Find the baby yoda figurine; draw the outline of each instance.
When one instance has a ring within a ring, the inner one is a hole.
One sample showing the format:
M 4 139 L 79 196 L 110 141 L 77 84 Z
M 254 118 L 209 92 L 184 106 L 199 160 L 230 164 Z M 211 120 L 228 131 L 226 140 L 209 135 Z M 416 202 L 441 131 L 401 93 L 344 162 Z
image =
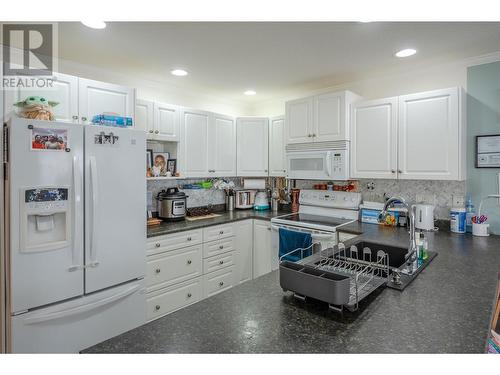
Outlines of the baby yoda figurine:
M 54 116 L 51 108 L 55 106 L 59 103 L 52 101 L 48 101 L 46 98 L 38 96 L 31 96 L 22 101 L 18 102 L 13 105 L 19 108 L 18 114 L 20 117 L 37 120 L 43 120 L 52 121 L 54 120 Z

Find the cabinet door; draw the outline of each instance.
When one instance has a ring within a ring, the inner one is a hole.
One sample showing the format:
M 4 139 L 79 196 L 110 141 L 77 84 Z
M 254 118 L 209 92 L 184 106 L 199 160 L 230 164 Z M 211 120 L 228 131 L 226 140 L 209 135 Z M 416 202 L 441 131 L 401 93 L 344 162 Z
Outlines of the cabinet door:
M 403 96 L 399 97 L 399 141 L 398 174 L 401 179 L 459 180 L 459 133 L 460 129 L 459 116 L 459 97 L 458 88 L 452 88 Z
M 164 141 L 179 141 L 179 110 L 177 106 L 166 104 L 154 103 L 154 139 Z
M 284 116 L 280 116 L 271 119 L 269 127 L 269 175 L 278 177 L 286 175 L 285 143 Z
M 235 241 L 236 245 L 235 276 L 235 285 L 247 281 L 252 280 L 253 276 L 252 270 L 253 268 L 253 220 L 243 220 L 235 223 Z
M 237 118 L 237 176 L 268 176 L 268 118 Z
M 335 93 L 327 93 L 314 97 L 314 114 L 313 139 L 315 142 L 322 141 L 329 141 L 346 140 L 346 124 L 345 101 L 345 94 L 342 92 L 337 92 Z
M 286 125 L 286 144 L 312 142 L 313 124 L 313 98 L 310 97 L 286 102 L 286 115 L 285 119 Z
M 135 125 L 134 123 L 135 128 L 145 131 L 148 139 L 154 139 L 154 130 L 153 107 L 153 102 L 139 99 L 136 100 L 135 115 Z
M 185 177 L 208 177 L 208 142 L 209 120 L 210 114 L 207 112 L 185 109 L 181 111 L 181 152 L 183 156 L 180 167 L 182 172 Z
M 79 107 L 80 119 L 83 124 L 91 121 L 93 116 L 105 113 L 115 113 L 121 116 L 125 116 L 134 118 L 135 104 L 135 89 L 108 83 L 79 78 Z
M 57 79 L 53 80 L 53 89 L 39 89 L 18 87 L 14 90 L 5 90 L 5 114 L 7 118 L 10 118 L 13 111 L 15 111 L 14 103 L 24 100 L 30 96 L 41 96 L 47 99 L 59 103 L 53 109 L 54 116 L 56 121 L 67 122 L 78 122 L 78 77 L 54 72 L 53 76 Z
M 271 226 L 270 222 L 259 220 L 254 220 L 254 241 L 253 264 L 253 277 L 255 278 L 271 272 L 272 268 L 272 254 L 271 231 Z
M 391 98 L 369 101 L 356 104 L 352 106 L 351 143 L 351 177 L 356 178 L 372 178 L 397 179 L 397 144 L 398 140 L 397 135 L 397 117 L 398 97 Z
M 216 114 L 212 114 L 210 123 L 209 136 L 209 166 L 208 171 L 210 176 L 217 177 L 223 177 L 236 176 L 236 126 L 234 118 L 227 116 Z

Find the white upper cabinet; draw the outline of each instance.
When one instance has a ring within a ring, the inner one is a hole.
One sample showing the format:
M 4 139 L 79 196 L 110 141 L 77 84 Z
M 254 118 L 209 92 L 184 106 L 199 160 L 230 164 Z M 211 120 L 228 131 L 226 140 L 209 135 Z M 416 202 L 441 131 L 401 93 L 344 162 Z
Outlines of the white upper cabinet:
M 208 149 L 209 125 L 210 113 L 202 111 L 187 109 L 181 109 L 181 152 L 182 158 L 179 162 L 179 167 L 184 177 L 204 177 L 208 176 Z
M 236 176 L 236 127 L 234 118 L 228 116 L 217 114 L 211 114 L 209 126 L 208 159 L 208 175 L 213 177 Z
M 286 115 L 285 119 L 286 135 L 286 144 L 298 143 L 321 142 L 349 140 L 349 106 L 361 98 L 354 93 L 347 91 L 341 91 L 339 92 L 330 92 L 321 94 L 311 97 L 290 101 L 286 103 Z
M 146 131 L 148 139 L 152 138 L 154 134 L 154 118 L 153 114 L 154 102 L 140 99 L 137 99 L 135 109 L 135 125 L 134 123 L 136 129 Z
M 127 87 L 103 82 L 79 78 L 79 102 L 80 122 L 85 123 L 90 122 L 95 115 L 106 113 L 115 113 L 121 116 L 125 116 L 134 118 L 135 106 L 135 89 Z
M 286 143 L 303 143 L 312 141 L 313 125 L 313 97 L 300 99 L 286 102 Z
M 464 144 L 465 132 L 463 110 L 460 101 L 462 94 L 461 89 L 457 88 L 446 89 L 401 96 L 399 98 L 399 144 L 398 173 L 400 179 L 460 180 L 465 179 L 465 148 Z
M 269 175 L 275 177 L 286 176 L 285 140 L 285 133 L 284 116 L 270 118 L 269 131 Z
M 47 99 L 59 103 L 53 109 L 54 116 L 56 121 L 69 122 L 79 122 L 78 93 L 78 77 L 54 72 L 53 76 L 57 79 L 53 81 L 53 87 L 50 89 L 39 89 L 18 87 L 14 90 L 5 90 L 4 106 L 6 118 L 10 118 L 13 111 L 15 111 L 14 103 L 25 100 L 28 96 L 41 96 Z
M 319 95 L 314 98 L 314 126 L 313 137 L 314 141 L 332 141 L 349 139 L 346 136 L 346 123 L 345 96 L 343 92 L 333 92 L 335 93 L 330 93 Z
M 248 117 L 237 119 L 237 176 L 252 176 L 256 177 L 268 175 L 268 139 L 269 135 L 268 131 L 268 118 Z
M 397 178 L 397 129 L 398 119 L 397 115 L 398 101 L 398 97 L 368 101 L 357 103 L 352 106 L 351 147 L 351 177 L 356 178 L 378 178 L 393 179 Z
M 464 94 L 462 88 L 451 88 L 359 103 L 352 106 L 351 178 L 390 178 L 424 180 L 465 180 L 465 157 L 466 153 L 465 138 Z
M 172 141 L 176 142 L 179 141 L 180 126 L 179 125 L 179 110 L 177 106 L 166 104 L 158 103 L 154 103 L 154 139 L 164 141 Z

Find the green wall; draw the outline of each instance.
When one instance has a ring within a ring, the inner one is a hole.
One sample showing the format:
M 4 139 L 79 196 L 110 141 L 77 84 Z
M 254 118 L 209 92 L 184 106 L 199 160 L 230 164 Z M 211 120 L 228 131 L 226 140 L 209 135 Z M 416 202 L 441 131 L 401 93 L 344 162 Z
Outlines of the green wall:
M 500 168 L 487 169 L 475 168 L 475 136 L 485 134 L 500 134 L 500 61 L 498 62 L 469 67 L 467 73 L 467 176 L 466 187 L 467 195 L 470 195 L 477 211 L 481 198 L 489 194 L 496 194 L 498 190 L 497 174 L 500 173 Z M 488 199 L 483 205 L 483 213 L 488 216 L 491 233 L 500 234 L 500 206 L 495 199 Z

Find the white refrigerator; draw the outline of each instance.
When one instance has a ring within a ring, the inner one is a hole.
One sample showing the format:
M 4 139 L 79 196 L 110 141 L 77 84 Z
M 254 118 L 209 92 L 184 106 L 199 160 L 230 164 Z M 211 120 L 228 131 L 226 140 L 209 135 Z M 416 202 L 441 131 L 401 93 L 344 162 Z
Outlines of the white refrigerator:
M 144 288 L 146 228 L 145 132 L 137 130 L 54 122 L 13 119 L 8 126 L 8 151 L 6 189 L 7 216 L 8 304 L 11 315 L 7 333 L 10 352 L 76 352 L 141 325 L 146 321 Z

